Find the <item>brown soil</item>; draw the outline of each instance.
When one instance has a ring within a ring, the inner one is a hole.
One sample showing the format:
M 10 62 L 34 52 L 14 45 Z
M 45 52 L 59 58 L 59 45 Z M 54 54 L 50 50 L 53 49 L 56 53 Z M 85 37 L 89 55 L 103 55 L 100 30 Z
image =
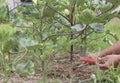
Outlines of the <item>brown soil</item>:
M 52 60 L 50 59 L 46 62 L 48 63 L 47 66 L 48 66 L 46 70 L 47 72 L 46 81 L 48 81 L 44 83 L 77 83 L 81 80 L 85 80 L 90 78 L 91 74 L 93 73 L 93 69 L 92 69 L 93 67 L 87 64 L 82 64 L 79 59 L 79 55 L 77 53 L 74 58 L 74 61 L 71 63 L 69 59 L 69 56 L 57 56 L 53 59 Z M 39 73 L 33 76 L 22 76 L 17 73 L 14 73 L 10 74 L 9 79 L 7 83 L 43 83 L 42 80 L 42 75 L 38 74 L 43 72 L 41 70 Z M 79 82 L 82 83 L 90 83 L 88 82 Z M 0 83 L 3 83 L 1 78 Z

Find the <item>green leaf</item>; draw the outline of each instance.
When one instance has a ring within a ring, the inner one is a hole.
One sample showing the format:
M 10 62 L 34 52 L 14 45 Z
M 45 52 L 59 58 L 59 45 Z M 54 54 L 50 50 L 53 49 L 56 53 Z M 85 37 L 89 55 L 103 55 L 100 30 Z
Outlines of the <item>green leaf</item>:
M 107 21 L 114 17 L 114 14 L 110 13 L 112 12 L 108 12 L 106 13 L 105 13 L 101 15 L 94 18 L 94 22 L 102 23 L 106 23 L 106 21 Z
M 100 5 L 99 3 L 99 8 L 101 11 L 105 11 L 111 8 L 112 6 L 112 4 L 110 3 L 106 3 L 108 4 L 101 3 Z
M 91 24 L 90 25 L 91 29 L 92 28 L 97 32 L 103 32 L 104 30 L 104 25 L 100 23 L 93 23 Z
M 0 24 L 0 42 L 7 41 L 12 37 L 15 32 L 15 29 L 8 24 Z
M 79 16 L 80 21 L 84 24 L 90 24 L 94 22 L 94 18 L 96 18 L 96 13 L 93 11 L 89 9 L 86 9 L 82 11 Z
M 34 67 L 34 63 L 33 62 L 29 60 L 27 63 L 23 63 L 19 64 L 16 65 L 16 71 L 22 74 L 27 74 L 31 75 L 35 74 Z
M 87 1 L 85 0 L 76 0 L 76 4 L 79 6 L 85 5 L 83 4 Z
M 71 26 L 71 29 L 73 29 L 77 31 L 81 31 L 85 28 L 82 27 L 84 26 L 80 24 L 75 24 L 77 25 Z
M 53 17 L 55 14 L 56 13 L 52 10 L 48 8 L 46 8 L 44 14 L 45 17 Z M 53 7 L 53 9 L 54 9 L 54 8 Z
M 19 41 L 21 47 L 26 47 L 30 48 L 31 47 L 38 46 L 39 45 L 37 41 L 35 40 L 28 39 L 24 38 L 21 38 Z
M 48 55 L 43 55 L 45 54 L 41 55 L 40 56 L 40 57 L 42 61 L 46 60 L 46 59 Z
M 17 41 L 13 38 L 11 39 L 6 42 L 5 42 L 3 50 L 3 52 L 7 52 L 12 49 L 16 48 L 17 45 L 18 47 L 18 41 Z

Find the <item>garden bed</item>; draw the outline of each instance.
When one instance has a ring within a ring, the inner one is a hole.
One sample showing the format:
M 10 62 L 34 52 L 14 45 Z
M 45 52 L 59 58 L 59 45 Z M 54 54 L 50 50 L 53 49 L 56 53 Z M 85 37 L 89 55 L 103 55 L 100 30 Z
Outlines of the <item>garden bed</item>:
M 89 66 L 91 65 L 81 63 L 79 59 L 79 54 L 77 54 L 74 56 L 74 60 L 71 64 L 69 57 L 69 55 L 65 56 L 59 56 L 57 55 L 54 59 L 54 60 L 50 58 L 48 58 L 50 59 L 45 62 L 49 63 L 47 65 L 48 67 L 46 69 L 46 77 L 45 75 L 46 82 L 51 83 L 79 83 L 77 82 L 83 83 L 79 81 L 87 81 L 85 82 L 89 83 L 88 80 L 93 72 L 96 73 L 93 70 L 93 66 Z M 9 77 L 8 83 L 24 83 L 22 82 L 29 83 L 35 83 L 39 82 L 40 83 L 44 83 L 42 82 L 43 78 L 42 71 L 38 70 L 40 71 L 36 71 L 40 73 L 38 74 L 36 74 L 32 76 L 24 76 L 14 72 L 15 73 L 11 73 Z M 1 79 L 0 83 L 3 81 Z

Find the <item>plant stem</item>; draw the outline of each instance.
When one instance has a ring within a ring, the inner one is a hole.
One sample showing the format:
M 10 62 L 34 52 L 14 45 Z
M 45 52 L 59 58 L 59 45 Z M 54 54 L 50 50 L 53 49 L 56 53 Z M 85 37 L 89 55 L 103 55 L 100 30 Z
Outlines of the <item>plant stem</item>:
M 41 25 L 39 29 L 40 37 L 41 43 L 45 42 L 43 40 L 43 25 L 44 13 L 45 9 L 47 5 L 47 3 L 44 3 L 44 5 L 42 9 L 40 21 Z M 45 75 L 46 77 L 45 72 L 45 61 L 43 59 L 41 63 L 42 67 L 42 71 L 43 73 L 42 72 L 43 76 L 43 83 L 46 83 L 46 79 Z M 40 54 L 43 55 L 43 51 L 44 51 L 42 47 L 40 50 Z
M 80 53 L 82 55 L 86 55 L 87 42 L 87 36 L 88 36 L 86 32 L 86 30 L 88 27 L 88 25 L 85 26 L 85 30 L 84 30 L 82 35 L 81 36 L 81 40 Z
M 72 63 L 74 55 L 73 54 L 74 49 L 74 45 L 71 45 L 70 52 L 71 50 L 70 55 L 70 60 Z M 71 35 L 71 41 L 73 39 L 73 35 Z
M 71 11 L 70 18 L 70 22 L 72 27 L 74 24 L 74 14 L 76 1 L 75 0 L 73 7 Z M 70 60 L 72 63 L 74 55 L 73 53 L 74 49 L 74 45 L 71 45 L 70 52 L 71 50 L 70 55 Z M 70 40 L 73 40 L 74 36 L 74 34 L 71 34 L 70 38 L 71 36 Z

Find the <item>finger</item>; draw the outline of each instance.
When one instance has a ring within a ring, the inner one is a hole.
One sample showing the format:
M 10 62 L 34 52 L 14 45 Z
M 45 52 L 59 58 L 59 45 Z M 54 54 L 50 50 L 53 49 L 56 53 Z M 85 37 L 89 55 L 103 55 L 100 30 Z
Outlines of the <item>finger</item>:
M 99 64 L 100 68 L 100 69 L 104 70 L 108 69 L 108 65 L 106 64 Z
M 107 56 L 103 57 L 101 57 L 101 60 L 104 61 L 108 60 L 110 58 Z
M 98 57 L 98 60 L 102 60 L 102 58 L 100 57 Z
M 84 64 L 85 64 L 89 62 L 83 61 L 81 62 Z
M 83 61 L 81 62 L 84 64 L 87 62 Z
M 99 57 L 98 60 L 99 64 L 103 64 L 105 62 L 102 60 L 103 59 Z

